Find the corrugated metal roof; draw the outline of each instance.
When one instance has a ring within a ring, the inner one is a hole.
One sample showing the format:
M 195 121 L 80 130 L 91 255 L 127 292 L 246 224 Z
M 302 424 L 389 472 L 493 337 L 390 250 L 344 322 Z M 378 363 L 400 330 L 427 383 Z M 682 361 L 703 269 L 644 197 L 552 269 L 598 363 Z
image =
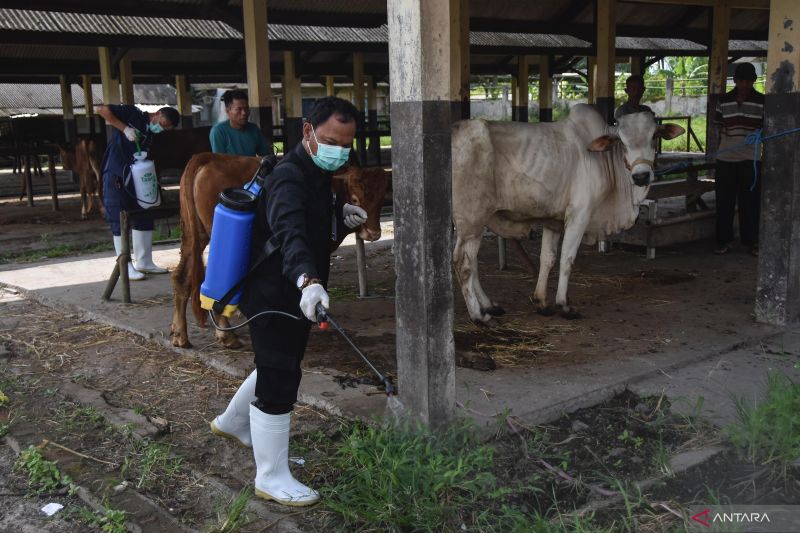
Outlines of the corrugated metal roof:
M 207 20 L 187 19 L 174 19 L 71 13 L 60 13 L 40 11 L 7 9 L 0 8 L 0 30 L 99 34 L 158 37 L 218 39 L 242 39 L 242 34 L 223 22 Z
M 60 86 L 55 84 L 16 84 L 6 83 L 0 85 L 0 109 L 62 109 Z M 135 84 L 134 89 L 134 99 L 137 104 L 165 104 L 176 105 L 177 99 L 174 87 L 164 84 Z M 71 84 L 73 107 L 84 107 L 84 95 L 83 86 L 76 84 Z M 101 84 L 92 84 L 93 104 L 99 104 L 103 102 Z
M 478 32 L 474 31 L 470 33 L 470 44 L 482 46 L 504 46 L 523 47 L 546 48 L 589 48 L 592 44 L 581 39 L 568 35 L 529 34 L 521 33 L 510 33 Z
M 270 24 L 268 28 L 269 40 L 278 40 L 294 42 L 300 41 L 304 42 L 369 43 L 385 43 L 388 39 L 388 29 L 386 25 L 376 28 L 317 27 L 292 25 Z
M 684 39 L 648 38 L 616 37 L 616 48 L 630 50 L 662 50 L 678 52 L 701 52 L 707 50 L 706 46 Z

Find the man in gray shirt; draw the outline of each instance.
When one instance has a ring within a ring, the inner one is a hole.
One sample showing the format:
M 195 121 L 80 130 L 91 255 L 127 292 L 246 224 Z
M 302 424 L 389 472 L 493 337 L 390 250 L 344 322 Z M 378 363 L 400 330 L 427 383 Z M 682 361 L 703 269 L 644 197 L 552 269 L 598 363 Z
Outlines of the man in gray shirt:
M 628 101 L 617 108 L 613 116 L 616 122 L 621 116 L 634 113 L 645 112 L 654 113 L 649 106 L 639 104 L 645 91 L 645 86 L 643 77 L 639 75 L 632 75 L 627 78 L 625 91 L 628 96 Z

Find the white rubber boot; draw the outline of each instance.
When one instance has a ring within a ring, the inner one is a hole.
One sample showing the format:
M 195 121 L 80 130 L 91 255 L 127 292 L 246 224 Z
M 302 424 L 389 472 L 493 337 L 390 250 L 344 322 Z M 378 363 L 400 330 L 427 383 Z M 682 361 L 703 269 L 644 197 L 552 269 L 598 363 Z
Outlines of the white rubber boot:
M 130 281 L 134 281 L 143 280 L 146 278 L 145 274 L 136 270 L 133 266 L 129 260 L 128 265 L 128 276 Z M 113 236 L 114 245 L 117 258 L 122 252 L 122 241 L 121 236 Z
M 235 441 L 244 447 L 252 447 L 252 443 L 250 427 L 250 403 L 256 400 L 255 392 L 257 373 L 255 369 L 240 386 L 229 403 L 224 413 L 216 417 L 210 424 L 212 433 Z
M 133 251 L 133 256 L 135 268 L 141 272 L 155 274 L 163 274 L 168 273 L 168 269 L 157 266 L 153 263 L 152 254 L 153 231 L 141 231 L 132 229 Z
M 291 474 L 288 463 L 288 447 L 291 413 L 276 415 L 266 414 L 251 404 L 250 409 L 250 423 L 254 454 L 257 470 L 255 481 L 255 496 L 290 506 L 309 506 L 319 501 L 319 493 L 296 480 Z

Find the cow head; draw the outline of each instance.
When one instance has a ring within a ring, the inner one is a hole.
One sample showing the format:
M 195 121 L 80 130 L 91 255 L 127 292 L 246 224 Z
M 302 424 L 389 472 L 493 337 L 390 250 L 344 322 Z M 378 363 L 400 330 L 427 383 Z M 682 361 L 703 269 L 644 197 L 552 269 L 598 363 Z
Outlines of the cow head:
M 69 144 L 64 145 L 60 144 L 58 145 L 60 156 L 64 170 L 70 171 L 75 169 L 76 157 L 75 152 L 75 148 Z
M 612 128 L 610 133 L 597 138 L 588 146 L 590 151 L 600 152 L 609 150 L 617 143 L 621 143 L 623 150 L 623 156 L 626 169 L 630 172 L 633 183 L 637 186 L 646 187 L 652 182 L 654 174 L 655 146 L 653 140 L 657 138 L 672 139 L 684 133 L 685 129 L 675 124 L 656 125 L 653 113 L 648 112 L 643 112 L 621 116 L 618 121 L 617 129 Z
M 360 226 L 357 231 L 359 237 L 367 241 L 374 241 L 380 238 L 381 234 L 380 221 L 380 211 L 384 201 L 389 182 L 388 173 L 379 167 L 363 168 L 356 166 L 349 166 L 334 176 L 334 189 L 337 195 L 343 195 L 342 198 L 348 203 L 362 207 L 367 213 L 367 222 Z

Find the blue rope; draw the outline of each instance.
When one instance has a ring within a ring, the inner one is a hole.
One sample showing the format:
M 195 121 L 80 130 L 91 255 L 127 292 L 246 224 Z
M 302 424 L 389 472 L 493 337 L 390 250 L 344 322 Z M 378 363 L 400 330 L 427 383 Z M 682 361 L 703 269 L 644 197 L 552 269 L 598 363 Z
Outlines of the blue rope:
M 681 170 L 692 167 L 695 161 L 700 159 L 707 160 L 714 158 L 719 154 L 738 149 L 745 146 L 753 145 L 754 149 L 753 166 L 753 180 L 749 190 L 751 192 L 755 189 L 758 178 L 758 170 L 757 166 L 760 144 L 766 141 L 800 132 L 800 128 L 794 128 L 788 130 L 767 136 L 763 136 L 763 129 L 759 129 L 745 137 L 744 143 L 721 150 L 707 154 L 699 158 L 690 159 L 688 162 L 680 163 L 656 171 L 655 175 L 659 176 L 672 173 L 676 170 Z

